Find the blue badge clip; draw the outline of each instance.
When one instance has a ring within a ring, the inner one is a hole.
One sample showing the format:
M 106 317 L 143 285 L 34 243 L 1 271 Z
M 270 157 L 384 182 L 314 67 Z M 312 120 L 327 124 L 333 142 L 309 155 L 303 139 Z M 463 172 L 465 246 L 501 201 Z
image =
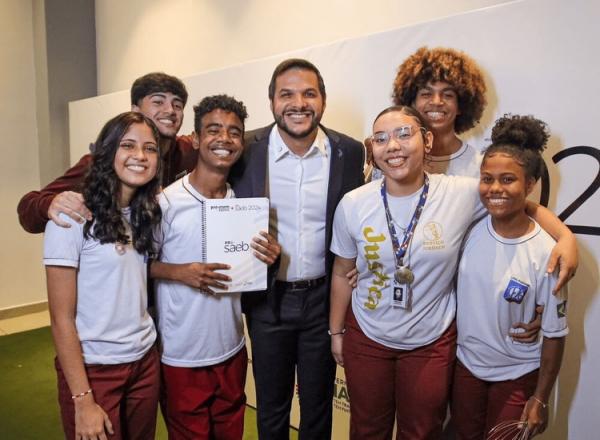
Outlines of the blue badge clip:
M 528 290 L 529 285 L 515 278 L 511 278 L 504 292 L 503 296 L 506 301 L 513 302 L 520 304 Z

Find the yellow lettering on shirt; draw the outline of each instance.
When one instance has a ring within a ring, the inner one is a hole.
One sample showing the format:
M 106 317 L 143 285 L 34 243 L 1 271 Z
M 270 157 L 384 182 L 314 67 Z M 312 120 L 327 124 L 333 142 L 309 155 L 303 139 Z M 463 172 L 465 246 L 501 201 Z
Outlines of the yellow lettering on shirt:
M 386 240 L 384 233 L 378 234 L 374 234 L 374 229 L 368 226 L 363 229 L 364 237 L 368 243 L 364 247 L 364 256 L 367 263 L 368 270 L 374 275 L 368 290 L 368 296 L 364 305 L 367 309 L 376 310 L 382 296 L 382 290 L 388 287 L 387 281 L 390 279 L 383 271 L 383 265 L 379 262 L 380 257 L 379 254 L 380 246 L 376 244 Z

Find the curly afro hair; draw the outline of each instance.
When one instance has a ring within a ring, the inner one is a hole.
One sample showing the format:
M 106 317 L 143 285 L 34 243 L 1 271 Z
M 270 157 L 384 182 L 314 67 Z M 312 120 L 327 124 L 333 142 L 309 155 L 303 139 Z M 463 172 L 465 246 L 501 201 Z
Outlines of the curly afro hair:
M 541 154 L 546 147 L 549 135 L 546 123 L 530 115 L 528 116 L 506 114 L 497 120 L 492 130 L 491 138 L 493 143 L 485 150 L 483 162 L 488 158 L 496 153 L 502 153 L 510 155 L 524 168 L 526 177 L 534 179 L 536 181 L 544 174 L 546 167 Z
M 460 134 L 475 126 L 481 118 L 486 102 L 485 95 L 486 87 L 482 73 L 476 63 L 464 53 L 450 48 L 433 48 L 421 47 L 404 61 L 399 67 L 393 86 L 392 98 L 396 105 L 413 105 L 418 91 L 428 83 L 442 81 L 451 84 L 457 93 L 460 113 L 455 120 L 455 131 Z

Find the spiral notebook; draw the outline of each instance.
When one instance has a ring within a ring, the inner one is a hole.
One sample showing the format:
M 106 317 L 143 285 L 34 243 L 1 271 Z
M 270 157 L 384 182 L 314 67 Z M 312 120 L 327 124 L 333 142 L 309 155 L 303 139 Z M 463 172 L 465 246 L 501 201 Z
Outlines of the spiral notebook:
M 202 235 L 204 240 L 203 247 L 204 251 L 203 260 L 208 263 L 222 263 L 230 265 L 231 269 L 222 272 L 232 277 L 228 291 L 235 292 L 265 290 L 267 286 L 267 265 L 254 256 L 251 246 L 252 240 L 261 230 L 268 231 L 269 215 L 269 200 L 265 198 L 232 198 L 230 199 L 209 199 L 205 201 L 203 211 L 205 230 Z M 222 289 L 212 289 L 216 292 L 222 292 Z

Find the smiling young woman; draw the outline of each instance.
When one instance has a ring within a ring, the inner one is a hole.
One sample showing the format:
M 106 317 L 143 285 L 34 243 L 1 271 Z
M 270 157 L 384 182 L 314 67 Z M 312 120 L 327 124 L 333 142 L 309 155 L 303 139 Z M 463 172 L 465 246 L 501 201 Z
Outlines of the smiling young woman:
M 44 263 L 46 267 L 51 326 L 57 355 L 56 364 L 60 408 L 66 438 L 106 438 L 107 432 L 117 438 L 154 438 L 159 386 L 158 353 L 154 345 L 156 334 L 154 323 L 147 310 L 146 258 L 154 251 L 153 230 L 161 220 L 161 211 L 156 198 L 160 185 L 159 172 L 159 132 L 151 120 L 139 113 L 126 112 L 106 122 L 94 145 L 92 166 L 83 186 L 83 196 L 86 204 L 93 215 L 93 219 L 81 224 L 62 214 L 69 227 L 61 227 L 52 222 L 47 223 L 44 244 Z
M 452 283 L 462 237 L 472 220 L 484 212 L 477 195 L 478 181 L 473 178 L 426 174 L 424 161 L 434 139 L 421 114 L 409 107 L 395 106 L 382 111 L 375 120 L 370 145 L 375 162 L 384 174 L 383 180 L 374 181 L 347 194 L 337 207 L 331 251 L 336 255 L 332 279 L 330 324 L 332 352 L 337 362 L 345 368 L 351 402 L 351 438 L 390 439 L 395 419 L 401 438 L 440 438 L 455 355 L 456 328 L 454 323 L 455 305 Z M 353 293 L 344 276 L 355 264 L 358 270 L 358 286 Z
M 517 419 L 525 422 L 531 436 L 543 432 L 548 422 L 547 403 L 561 364 L 565 336 L 568 332 L 566 317 L 566 291 L 553 295 L 557 280 L 557 274 L 547 274 L 545 269 L 555 242 L 526 212 L 526 198 L 546 168 L 541 154 L 549 137 L 544 123 L 530 116 L 507 115 L 498 120 L 492 132 L 492 144 L 485 152 L 482 164 L 479 193 L 489 215 L 474 226 L 466 240 L 458 273 L 457 292 L 458 360 L 453 387 L 452 414 L 459 439 L 483 438 L 497 424 Z M 515 343 L 510 336 L 512 323 L 516 320 L 527 320 L 534 315 L 537 305 L 544 305 L 542 320 L 542 339 L 529 344 Z

